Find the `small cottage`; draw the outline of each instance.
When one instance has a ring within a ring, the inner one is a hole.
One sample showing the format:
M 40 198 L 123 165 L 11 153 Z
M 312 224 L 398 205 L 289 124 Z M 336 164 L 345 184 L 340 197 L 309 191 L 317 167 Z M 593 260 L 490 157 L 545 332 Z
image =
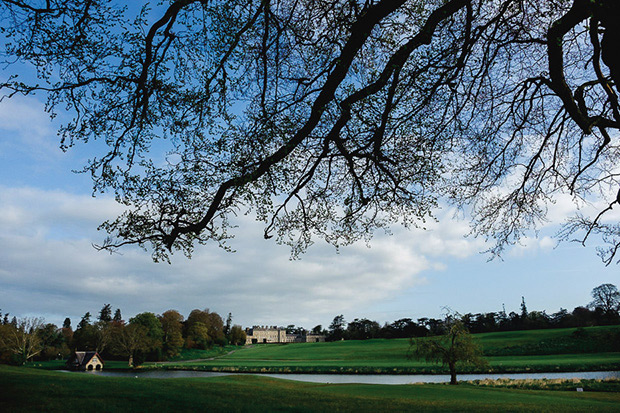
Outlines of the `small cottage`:
M 91 371 L 95 370 L 100 371 L 103 367 L 103 362 L 101 358 L 97 352 L 93 351 L 76 351 L 68 360 L 66 364 L 68 368 L 72 370 L 87 371 Z

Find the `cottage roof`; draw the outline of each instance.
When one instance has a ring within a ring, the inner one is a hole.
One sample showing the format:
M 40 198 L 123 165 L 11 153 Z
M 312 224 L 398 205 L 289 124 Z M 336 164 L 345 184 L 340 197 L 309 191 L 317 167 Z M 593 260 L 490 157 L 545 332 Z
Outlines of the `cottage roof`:
M 103 364 L 103 362 L 101 358 L 96 351 L 76 351 L 71 361 L 72 364 L 78 366 L 85 366 L 91 361 L 93 357 L 97 356 L 98 360 Z

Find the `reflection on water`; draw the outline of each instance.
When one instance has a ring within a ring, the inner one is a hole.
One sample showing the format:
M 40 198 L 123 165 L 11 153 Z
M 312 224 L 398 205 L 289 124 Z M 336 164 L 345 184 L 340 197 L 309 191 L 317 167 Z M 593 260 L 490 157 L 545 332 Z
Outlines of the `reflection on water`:
M 254 374 L 262 376 L 306 382 L 327 383 L 352 383 L 375 384 L 399 384 L 422 383 L 444 383 L 450 381 L 450 375 L 363 375 L 341 374 Z M 506 378 L 511 379 L 600 379 L 613 378 L 620 379 L 620 371 L 604 371 L 600 372 L 574 372 L 552 373 L 506 373 L 484 374 L 461 374 L 457 376 L 460 381 Z M 89 374 L 99 376 L 147 378 L 182 378 L 215 377 L 242 373 L 229 373 L 193 371 L 158 370 L 160 371 L 130 372 L 111 371 L 91 372 L 84 372 L 78 374 Z

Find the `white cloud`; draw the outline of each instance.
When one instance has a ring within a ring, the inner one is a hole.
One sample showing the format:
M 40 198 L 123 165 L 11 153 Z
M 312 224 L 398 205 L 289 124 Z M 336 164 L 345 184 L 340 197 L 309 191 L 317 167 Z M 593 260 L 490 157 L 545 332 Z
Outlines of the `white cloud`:
M 52 237 L 59 234 L 66 235 L 69 230 L 75 232 L 75 236 L 84 236 L 84 230 L 92 229 L 104 220 L 117 215 L 123 211 L 123 207 L 109 197 L 94 198 L 86 195 L 77 195 L 58 190 L 46 191 L 30 187 L 14 188 L 0 185 L 0 227 L 7 231 L 22 235 L 27 234 L 48 234 Z
M 470 230 L 469 224 L 465 221 L 455 219 L 455 215 L 454 210 L 447 210 L 440 215 L 438 222 L 433 221 L 426 225 L 427 231 L 413 231 L 410 240 L 413 244 L 414 249 L 427 256 L 434 257 L 446 257 L 465 258 L 484 249 L 485 242 L 482 238 L 464 237 Z M 398 237 L 406 236 L 405 231 L 402 229 L 397 231 Z
M 539 240 L 539 244 L 540 248 L 544 250 L 548 250 L 553 248 L 557 245 L 557 241 L 548 236 L 544 236 Z
M 380 235 L 373 239 L 371 249 L 360 243 L 342 249 L 339 254 L 329 245 L 317 243 L 299 260 L 291 261 L 289 248 L 261 238 L 262 226 L 247 217 L 240 218 L 238 233 L 232 244 L 238 253 L 227 253 L 213 245 L 198 248 L 194 257 L 190 260 L 174 255 L 171 265 L 153 263 L 148 254 L 137 249 L 125 248 L 120 256 L 95 251 L 90 244 L 99 241 L 105 236 L 93 230 L 102 220 L 112 217 L 123 209 L 112 200 L 30 188 L 1 187 L 0 192 L 0 225 L 4 229 L 0 236 L 0 284 L 4 287 L 0 295 L 3 310 L 21 314 L 30 313 L 49 314 L 59 323 L 66 316 L 77 317 L 87 311 L 94 313 L 106 302 L 120 308 L 127 317 L 141 311 L 162 312 L 172 307 L 187 315 L 193 308 L 208 307 L 224 315 L 230 311 L 239 323 L 294 324 L 309 326 L 330 320 L 335 314 L 346 312 L 355 313 L 426 281 L 422 273 L 443 268 L 442 257 L 463 257 L 479 250 L 479 240 L 463 240 L 461 231 L 467 227 L 448 220 L 446 225 L 434 224 L 429 231 L 412 231 L 396 228 L 394 236 Z
M 608 207 L 611 201 L 615 200 L 615 193 L 609 191 L 604 195 L 592 195 L 587 203 L 581 200 L 575 200 L 570 194 L 564 193 L 555 195 L 554 199 L 554 203 L 548 205 L 548 210 L 546 227 L 556 226 L 564 222 L 569 218 L 578 213 L 593 218 Z M 603 220 L 609 222 L 616 222 L 620 220 L 620 208 L 616 207 L 605 213 Z

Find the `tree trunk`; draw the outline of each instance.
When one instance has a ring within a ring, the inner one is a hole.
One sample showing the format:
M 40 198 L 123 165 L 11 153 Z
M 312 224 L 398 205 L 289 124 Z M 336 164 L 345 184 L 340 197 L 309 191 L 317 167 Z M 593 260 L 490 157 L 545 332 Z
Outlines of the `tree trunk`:
M 456 368 L 455 363 L 451 363 L 449 364 L 450 376 L 451 376 L 450 385 L 457 385 L 458 383 L 456 373 Z
M 607 65 L 610 70 L 610 74 L 615 84 L 616 89 L 620 91 L 620 58 L 617 53 L 614 52 L 620 39 L 620 29 L 612 26 L 607 26 L 601 43 L 602 51 L 602 56 L 603 62 Z
M 610 70 L 610 74 L 615 84 L 616 89 L 620 91 L 620 57 L 617 52 L 617 42 L 620 41 L 620 29 L 616 26 L 620 17 L 620 6 L 616 0 L 604 0 L 599 3 L 599 8 L 595 9 L 595 18 L 599 19 L 605 30 L 601 43 L 602 59 L 605 64 Z

